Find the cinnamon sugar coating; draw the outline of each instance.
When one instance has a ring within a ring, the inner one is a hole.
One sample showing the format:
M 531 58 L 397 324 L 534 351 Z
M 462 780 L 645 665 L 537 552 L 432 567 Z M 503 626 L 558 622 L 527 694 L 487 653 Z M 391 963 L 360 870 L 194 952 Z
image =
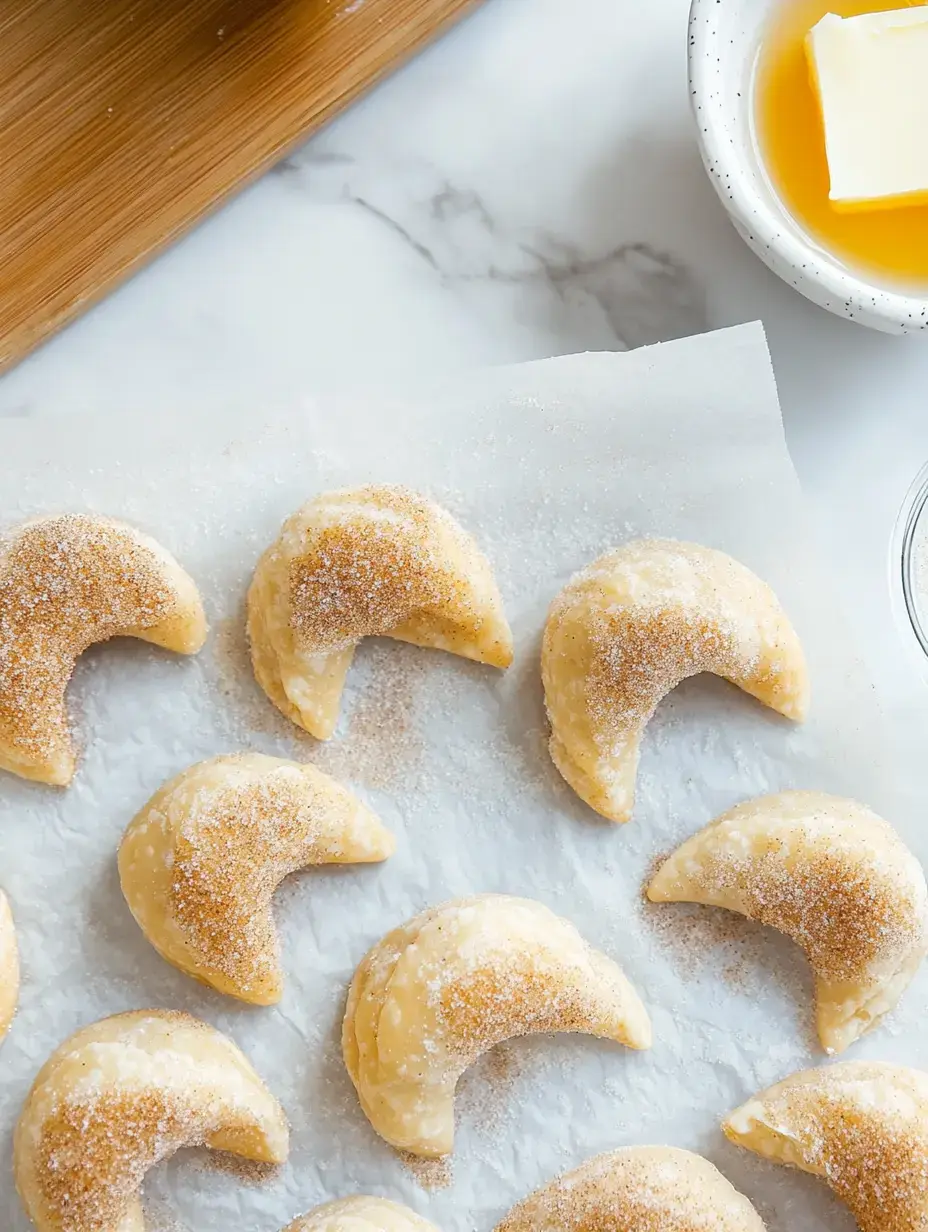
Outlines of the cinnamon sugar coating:
M 807 955 L 815 975 L 819 1034 L 826 1051 L 839 1053 L 876 1024 L 896 1003 L 928 951 L 928 891 L 921 865 L 888 823 L 857 802 L 816 792 L 786 792 L 749 801 L 723 815 L 683 844 L 660 868 L 647 890 L 651 901 L 689 901 L 729 909 L 780 930 L 797 942 Z
M 730 1140 L 771 1160 L 820 1176 L 853 1213 L 861 1232 L 923 1232 L 928 1225 L 928 1073 L 877 1062 L 846 1062 L 795 1074 L 751 1099 L 727 1118 L 722 1129 Z
M 784 716 L 801 722 L 808 707 L 809 683 L 799 638 L 769 587 L 736 560 L 710 548 L 669 540 L 639 540 L 604 555 L 573 577 L 552 603 L 545 630 L 542 657 L 542 673 L 551 728 L 550 752 L 562 776 L 585 802 L 611 821 L 626 822 L 632 814 L 641 738 L 660 701 L 685 678 L 705 671 L 724 677 Z
M 22 1201 L 39 1232 L 126 1232 L 143 1227 L 138 1191 L 147 1170 L 185 1145 L 205 1145 L 260 1161 L 278 1163 L 287 1157 L 288 1127 L 282 1110 L 237 1047 L 219 1032 L 188 1015 L 166 1011 L 139 1011 L 105 1019 L 78 1032 L 62 1045 L 41 1070 L 26 1099 L 14 1136 L 14 1175 Z
M 746 1197 L 740 1194 L 708 1160 L 687 1151 L 654 1146 L 627 1148 L 599 1155 L 528 1196 L 497 1226 L 496 1232 L 621 1232 L 764 1232 L 764 1224 Z
M 440 506 L 405 487 L 382 485 L 336 491 L 316 497 L 287 520 L 277 541 L 265 552 L 258 565 L 248 596 L 248 629 L 255 675 L 274 704 L 293 721 L 321 740 L 333 735 L 342 692 L 356 644 L 366 636 L 387 636 L 503 668 L 512 661 L 512 639 L 491 567 L 471 536 Z
M 26 778 L 63 786 L 73 777 L 76 758 L 68 727 L 65 692 L 78 658 L 91 645 L 118 636 L 135 637 L 183 654 L 197 653 L 206 638 L 207 627 L 200 597 L 192 580 L 158 543 L 131 527 L 99 516 L 69 514 L 41 518 L 16 528 L 0 541 L 0 767 Z
M 380 862 L 392 854 L 396 843 L 377 817 L 344 787 L 314 767 L 252 753 L 216 758 L 193 766 L 161 788 L 129 825 L 119 850 L 120 881 L 129 907 L 147 938 L 167 961 L 215 988 L 253 1004 L 268 1005 L 279 1001 L 283 987 L 279 940 L 272 913 L 272 898 L 279 884 L 290 873 L 313 864 Z
M 639 1049 L 651 1046 L 651 1026 L 643 1004 L 617 964 L 588 945 L 573 926 L 533 900 L 490 894 L 448 903 L 424 912 L 389 934 L 364 958 L 351 983 L 343 1028 L 343 1055 L 364 1111 L 379 1134 L 398 1148 L 430 1159 L 451 1153 L 453 1141 L 455 1087 L 461 1074 L 483 1052 L 506 1039 L 519 1035 L 557 1031 L 586 1033 Z

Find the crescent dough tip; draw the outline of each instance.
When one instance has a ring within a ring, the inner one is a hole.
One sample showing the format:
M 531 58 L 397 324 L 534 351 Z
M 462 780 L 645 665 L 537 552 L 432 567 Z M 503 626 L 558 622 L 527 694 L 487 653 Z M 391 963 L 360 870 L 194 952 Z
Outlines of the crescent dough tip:
M 13 917 L 7 897 L 0 890 L 0 1043 L 10 1027 L 14 1015 L 18 998 L 20 976 L 17 945 Z
M 375 1130 L 395 1147 L 430 1159 L 448 1154 L 453 1147 L 455 1086 L 461 1074 L 480 1054 L 509 1037 L 541 1032 L 573 1031 L 611 1039 L 636 1049 L 651 1047 L 651 1024 L 639 997 L 616 963 L 590 947 L 570 923 L 533 900 L 490 894 L 453 902 L 428 910 L 386 936 L 361 962 L 350 987 L 343 1028 L 343 1055 L 363 1109 Z
M 184 1146 L 201 1144 L 262 1162 L 281 1163 L 288 1154 L 288 1126 L 283 1111 L 237 1047 L 219 1032 L 186 1014 L 142 1010 L 109 1018 L 81 1030 L 62 1045 L 42 1068 L 25 1101 L 14 1135 L 14 1175 L 26 1211 L 40 1232 L 141 1232 L 143 1223 L 137 1190 L 148 1169 Z
M 660 868 L 647 890 L 654 902 L 685 901 L 726 908 L 783 931 L 804 949 L 815 974 L 818 1030 L 823 1047 L 832 1054 L 843 1051 L 895 1006 L 928 950 L 928 890 L 920 864 L 887 822 L 856 802 L 816 792 L 797 791 L 764 797 L 741 804 L 686 841 Z
M 308 502 L 284 524 L 280 536 L 260 560 L 248 595 L 248 631 L 256 678 L 271 700 L 287 717 L 319 739 L 328 739 L 335 730 L 343 687 L 357 643 L 367 636 L 387 636 L 505 669 L 513 659 L 512 637 L 491 567 L 471 536 L 441 507 L 417 493 L 398 486 L 382 485 L 330 492 Z
M 809 687 L 804 655 L 797 635 L 770 588 L 741 564 L 721 552 L 694 544 L 658 539 L 636 541 L 605 554 L 575 576 L 552 602 L 545 630 L 541 665 L 551 732 L 550 751 L 557 768 L 576 793 L 597 812 L 615 822 L 627 822 L 632 814 L 641 739 L 660 701 L 686 677 L 705 672 L 721 676 L 791 720 L 802 721 L 807 711 Z
M 381 862 L 394 852 L 395 839 L 375 815 L 345 788 L 316 768 L 253 753 L 218 758 L 195 765 L 161 788 L 130 824 L 119 848 L 118 865 L 124 897 L 146 937 L 167 961 L 220 991 L 260 1006 L 278 1002 L 284 989 L 279 940 L 272 913 L 272 895 L 286 875 L 310 865 Z
M 753 1098 L 722 1123 L 729 1140 L 771 1161 L 791 1165 L 824 1179 L 855 1216 L 860 1232 L 919 1232 L 928 1226 L 928 1075 L 918 1071 L 881 1063 L 847 1062 L 797 1073 Z
M 527 1197 L 498 1225 L 496 1232 L 634 1232 L 764 1232 L 764 1224 L 752 1206 L 706 1158 L 671 1147 L 633 1147 L 598 1155 Z
M 384 1198 L 364 1196 L 360 1195 L 325 1203 L 295 1220 L 285 1228 L 282 1232 L 437 1232 L 435 1226 L 405 1206 Z
M 173 558 L 152 539 L 131 527 L 104 517 L 68 514 L 36 519 L 13 530 L 0 544 L 0 768 L 28 779 L 65 787 L 72 779 L 76 763 L 65 704 L 66 689 L 79 656 L 92 644 L 120 636 L 135 637 L 183 654 L 195 654 L 204 643 L 208 627 L 196 585 Z

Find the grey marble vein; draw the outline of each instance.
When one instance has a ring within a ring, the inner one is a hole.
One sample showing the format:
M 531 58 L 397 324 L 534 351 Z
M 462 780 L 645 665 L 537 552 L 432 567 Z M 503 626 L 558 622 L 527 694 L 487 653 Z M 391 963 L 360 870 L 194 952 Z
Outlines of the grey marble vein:
M 538 315 L 548 319 L 551 330 L 571 346 L 595 348 L 606 345 L 624 349 L 703 331 L 709 326 L 704 288 L 693 270 L 670 250 L 642 239 L 619 242 L 603 251 L 591 251 L 580 237 L 565 237 L 539 223 L 514 226 L 503 220 L 476 189 L 457 185 L 429 164 L 378 167 L 341 152 L 305 149 L 280 164 L 279 173 L 313 198 L 345 203 L 362 211 L 415 253 L 449 288 L 485 285 L 507 286 L 533 298 Z

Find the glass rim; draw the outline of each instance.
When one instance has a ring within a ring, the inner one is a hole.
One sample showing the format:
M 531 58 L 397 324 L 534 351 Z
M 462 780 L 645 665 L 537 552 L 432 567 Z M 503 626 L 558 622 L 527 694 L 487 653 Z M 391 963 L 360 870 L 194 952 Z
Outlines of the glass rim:
M 924 656 L 928 660 L 928 622 L 923 615 L 924 602 L 919 602 L 915 571 L 914 550 L 919 530 L 928 507 L 928 464 L 924 464 L 918 473 L 909 488 L 898 518 L 896 535 L 897 543 L 894 553 L 893 571 L 898 581 L 908 624 Z

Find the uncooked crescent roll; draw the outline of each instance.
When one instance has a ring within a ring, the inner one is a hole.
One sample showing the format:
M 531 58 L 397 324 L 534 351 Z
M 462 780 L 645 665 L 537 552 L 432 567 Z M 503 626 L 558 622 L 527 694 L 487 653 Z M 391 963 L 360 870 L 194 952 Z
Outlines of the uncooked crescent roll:
M 279 940 L 272 913 L 272 895 L 285 876 L 311 864 L 379 862 L 394 852 L 395 840 L 375 815 L 352 794 L 315 767 L 251 753 L 218 758 L 195 765 L 162 787 L 128 826 L 118 854 L 120 880 L 128 905 L 149 941 L 167 961 L 222 992 L 261 1006 L 279 1002 L 283 986 Z
M 343 686 L 357 642 L 370 635 L 386 636 L 504 668 L 512 662 L 512 638 L 490 565 L 469 534 L 439 505 L 403 487 L 384 485 L 331 492 L 313 499 L 287 520 L 278 539 L 259 561 L 248 597 L 248 626 L 255 676 L 271 700 L 286 716 L 321 740 L 329 738 L 335 729 Z
M 895 1006 L 928 949 L 928 891 L 921 866 L 889 824 L 858 803 L 822 793 L 796 791 L 755 799 L 734 808 L 684 843 L 662 866 L 650 884 L 647 895 L 654 902 L 685 901 L 726 908 L 781 930 L 798 943 L 808 956 L 816 978 L 818 1032 L 824 1048 L 832 1054 L 843 1051 Z
M 69 514 L 42 518 L 18 526 L 0 545 L 0 768 L 43 783 L 67 785 L 73 776 L 76 758 L 68 727 L 64 693 L 79 656 L 91 645 L 118 636 L 135 637 L 183 654 L 197 653 L 205 641 L 207 626 L 197 587 L 176 561 L 154 540 L 131 527 L 103 517 Z
M 237 1047 L 219 1032 L 186 1014 L 163 1011 L 141 1011 L 114 1016 L 83 1029 L 66 1041 L 42 1068 L 27 1097 L 13 1137 L 15 1181 L 26 1210 L 40 1232 L 126 1232 L 144 1227 L 138 1193 L 147 1170 L 182 1147 L 201 1144 L 260 1162 L 281 1163 L 288 1154 L 288 1126 L 283 1111 Z
M 384 1198 L 364 1196 L 354 1196 L 348 1198 L 327 1202 L 293 1221 L 282 1232 L 437 1232 L 434 1225 L 403 1205 Z
M 11 1024 L 17 1003 L 19 988 L 19 970 L 18 951 L 12 914 L 8 900 L 4 893 L 0 890 L 0 1042 L 4 1037 Z
M 796 1074 L 758 1095 L 730 1115 L 722 1127 L 728 1139 L 774 1162 L 791 1165 L 824 1179 L 855 1216 L 861 1232 L 922 1232 L 928 1225 L 928 1074 L 883 1063 L 846 1062 Z
M 496 1232 L 678 1232 L 764 1232 L 764 1224 L 749 1201 L 735 1189 L 709 1161 L 690 1152 L 668 1147 L 633 1147 L 598 1155 L 529 1196 L 515 1207 L 497 1227 Z
M 639 997 L 616 963 L 590 947 L 570 923 L 533 900 L 490 894 L 452 902 L 427 910 L 386 936 L 361 962 L 350 987 L 343 1029 L 343 1054 L 362 1106 L 375 1130 L 394 1146 L 425 1157 L 448 1155 L 453 1146 L 455 1085 L 463 1072 L 481 1053 L 510 1037 L 541 1032 L 583 1032 L 643 1050 L 651 1045 L 651 1024 Z
M 788 718 L 801 722 L 807 710 L 809 685 L 801 642 L 770 588 L 745 567 L 723 553 L 702 546 L 668 540 L 640 540 L 608 553 L 577 574 L 552 602 L 545 630 L 541 664 L 551 732 L 550 751 L 557 768 L 576 793 L 601 815 L 618 822 L 628 821 L 632 813 L 641 738 L 660 701 L 686 677 L 709 671 L 725 678 Z

